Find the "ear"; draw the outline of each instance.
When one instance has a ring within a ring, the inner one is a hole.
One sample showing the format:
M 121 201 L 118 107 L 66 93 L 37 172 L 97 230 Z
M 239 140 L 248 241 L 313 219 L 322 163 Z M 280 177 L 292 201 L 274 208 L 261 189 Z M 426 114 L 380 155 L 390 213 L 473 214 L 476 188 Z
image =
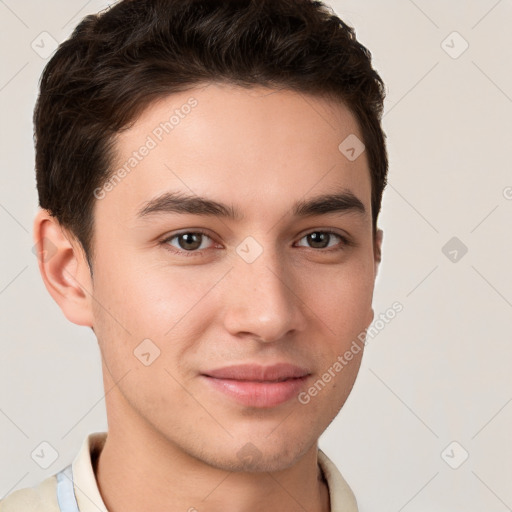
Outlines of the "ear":
M 377 229 L 375 238 L 374 247 L 374 260 L 375 264 L 374 271 L 374 275 L 376 276 L 378 272 L 379 267 L 382 257 L 382 251 L 383 229 Z
M 377 229 L 375 236 L 373 245 L 374 251 L 374 279 L 377 275 L 378 271 L 381 260 L 381 252 L 382 248 L 383 232 L 381 229 Z M 373 307 L 369 311 L 369 315 L 366 324 L 367 327 L 372 323 L 375 317 L 375 313 Z
M 59 306 L 66 318 L 75 324 L 92 327 L 93 322 L 92 307 L 92 281 L 89 267 L 81 244 L 62 227 L 56 218 L 51 216 L 47 210 L 40 209 L 35 218 L 33 226 L 34 251 L 38 258 L 38 264 L 41 275 L 47 290 Z

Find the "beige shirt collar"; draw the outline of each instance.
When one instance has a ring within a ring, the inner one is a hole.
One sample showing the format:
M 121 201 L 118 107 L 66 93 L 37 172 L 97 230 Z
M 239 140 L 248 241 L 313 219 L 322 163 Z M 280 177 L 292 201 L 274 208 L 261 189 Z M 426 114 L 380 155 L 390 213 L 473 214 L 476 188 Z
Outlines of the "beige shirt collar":
M 86 436 L 78 453 L 72 464 L 73 477 L 75 494 L 80 512 L 108 512 L 100 494 L 93 469 L 92 461 L 100 452 L 106 440 L 107 432 L 95 432 Z M 331 512 L 358 512 L 356 500 L 352 491 L 335 465 L 320 448 L 318 454 L 318 461 L 328 485 L 331 505 Z

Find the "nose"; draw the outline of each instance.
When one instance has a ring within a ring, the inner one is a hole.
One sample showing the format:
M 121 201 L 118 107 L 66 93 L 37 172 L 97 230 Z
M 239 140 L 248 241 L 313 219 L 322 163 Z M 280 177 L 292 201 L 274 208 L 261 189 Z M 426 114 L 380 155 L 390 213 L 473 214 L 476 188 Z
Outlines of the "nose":
M 306 306 L 302 297 L 303 291 L 300 286 L 298 273 L 291 267 L 286 265 L 275 252 L 265 249 L 255 261 L 249 263 L 242 258 L 235 258 L 234 267 L 229 273 L 226 280 L 223 284 L 224 324 L 227 331 L 234 336 L 242 336 L 255 338 L 259 341 L 266 342 L 278 341 L 295 331 L 299 332 L 304 330 L 307 324 L 305 310 Z

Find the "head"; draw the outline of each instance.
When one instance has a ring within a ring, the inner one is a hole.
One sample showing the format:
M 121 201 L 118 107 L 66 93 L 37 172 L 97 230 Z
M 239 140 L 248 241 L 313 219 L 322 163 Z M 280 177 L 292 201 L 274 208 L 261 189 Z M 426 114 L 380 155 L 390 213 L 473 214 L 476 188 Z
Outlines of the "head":
M 357 377 L 363 346 L 337 371 L 334 367 L 373 320 L 372 294 L 380 256 L 381 231 L 376 227 L 388 166 L 384 134 L 380 125 L 384 95 L 383 81 L 372 67 L 370 52 L 356 40 L 355 32 L 320 2 L 308 0 L 245 0 L 218 2 L 202 0 L 124 0 L 98 15 L 87 16 L 57 51 L 43 71 L 34 117 L 37 185 L 41 210 L 34 223 L 34 238 L 50 251 L 38 262 L 45 284 L 69 321 L 93 328 L 101 350 L 105 384 L 120 382 L 107 400 L 110 430 L 112 416 L 146 426 L 183 451 L 224 469 L 274 469 L 292 464 L 313 445 L 342 407 Z M 208 373 L 223 366 L 248 363 L 267 365 L 287 361 L 308 371 L 305 391 L 322 379 L 307 399 L 292 399 L 273 406 L 243 404 L 213 387 Z M 258 449 L 258 457 L 240 457 L 248 443 Z

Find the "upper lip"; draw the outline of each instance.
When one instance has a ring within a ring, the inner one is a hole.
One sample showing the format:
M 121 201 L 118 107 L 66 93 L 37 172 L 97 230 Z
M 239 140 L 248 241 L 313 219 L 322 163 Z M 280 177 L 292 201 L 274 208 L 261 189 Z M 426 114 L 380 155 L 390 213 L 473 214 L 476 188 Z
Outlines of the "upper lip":
M 246 364 L 236 365 L 210 370 L 202 374 L 207 376 L 222 379 L 229 379 L 247 381 L 273 381 L 284 380 L 292 378 L 298 378 L 306 376 L 311 373 L 308 369 L 287 363 L 277 363 L 277 364 L 266 366 L 254 364 Z

